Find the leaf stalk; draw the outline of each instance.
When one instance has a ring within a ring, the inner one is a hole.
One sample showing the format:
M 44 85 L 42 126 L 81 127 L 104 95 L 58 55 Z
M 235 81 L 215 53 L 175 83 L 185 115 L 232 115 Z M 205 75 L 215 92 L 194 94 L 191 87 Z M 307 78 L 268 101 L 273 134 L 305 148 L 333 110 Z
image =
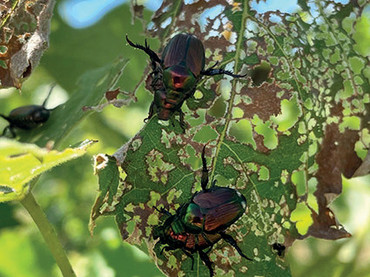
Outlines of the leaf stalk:
M 25 207 L 25 208 L 31 216 L 37 226 L 54 258 L 64 277 L 77 277 L 70 263 L 61 243 L 58 238 L 55 230 L 51 223 L 47 219 L 46 215 L 39 205 L 31 192 L 29 192 L 24 199 L 19 202 Z

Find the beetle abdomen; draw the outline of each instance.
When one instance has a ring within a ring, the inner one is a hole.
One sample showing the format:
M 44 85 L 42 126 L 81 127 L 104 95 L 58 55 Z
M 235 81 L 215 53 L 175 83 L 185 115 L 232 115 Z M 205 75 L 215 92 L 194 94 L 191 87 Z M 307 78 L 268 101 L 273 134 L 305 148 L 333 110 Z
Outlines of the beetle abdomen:
M 36 127 L 47 121 L 50 115 L 50 111 L 46 109 L 42 106 L 36 105 L 29 105 L 27 106 L 23 106 L 15 109 L 11 111 L 8 117 L 7 117 L 10 123 L 21 129 L 31 129 Z
M 246 207 L 246 201 L 245 197 L 236 190 L 230 188 L 224 187 L 213 187 L 205 191 L 202 191 L 196 194 L 192 199 L 193 203 L 197 204 L 204 215 L 205 213 L 204 232 L 216 232 L 220 230 L 224 230 L 238 220 L 242 215 L 245 211 Z
M 194 36 L 190 34 L 178 34 L 172 38 L 164 49 L 162 53 L 162 57 L 164 68 L 170 67 L 174 65 L 181 65 L 186 68 L 189 68 L 193 74 L 197 77 L 199 76 L 205 65 L 205 54 L 203 44 L 199 39 Z
M 198 249 L 202 250 L 203 249 L 210 247 L 214 244 L 221 239 L 221 235 L 217 233 L 213 234 L 188 234 L 185 246 L 186 249 L 191 251 L 192 252 L 196 251 Z

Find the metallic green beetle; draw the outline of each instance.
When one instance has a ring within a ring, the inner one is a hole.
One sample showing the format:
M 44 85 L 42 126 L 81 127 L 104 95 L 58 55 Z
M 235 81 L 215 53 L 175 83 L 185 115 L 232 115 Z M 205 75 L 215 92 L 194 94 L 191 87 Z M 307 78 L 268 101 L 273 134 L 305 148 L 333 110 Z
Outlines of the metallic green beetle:
M 202 156 L 203 168 L 201 181 L 202 191 L 194 194 L 190 201 L 180 206 L 174 215 L 163 209 L 157 210 L 166 215 L 167 219 L 162 224 L 153 228 L 153 239 L 159 239 L 158 243 L 167 245 L 161 251 L 181 249 L 186 255 L 192 259 L 192 269 L 194 264 L 193 253 L 198 252 L 200 257 L 208 268 L 211 276 L 213 276 L 213 272 L 212 263 L 207 254 L 216 242 L 223 239 L 234 247 L 241 256 L 249 260 L 252 260 L 243 253 L 232 236 L 225 233 L 226 229 L 238 220 L 244 213 L 246 209 L 246 199 L 241 193 L 234 189 L 223 187 L 219 187 L 213 182 L 211 187 L 207 189 L 208 179 L 208 171 L 204 154 L 206 148 L 203 148 Z M 207 249 L 210 249 L 206 252 L 203 252 Z
M 130 46 L 142 50 L 148 54 L 151 60 L 152 72 L 150 76 L 151 80 L 151 88 L 154 93 L 154 99 L 150 107 L 148 118 L 149 120 L 154 114 L 158 114 L 158 118 L 162 120 L 168 120 L 175 112 L 179 112 L 180 116 L 180 123 L 184 129 L 183 115 L 181 108 L 183 102 L 194 94 L 197 85 L 202 76 L 212 76 L 221 74 L 225 74 L 237 78 L 245 76 L 246 75 L 237 75 L 227 70 L 214 68 L 218 63 L 205 70 L 205 52 L 203 44 L 200 40 L 193 35 L 180 33 L 173 37 L 165 47 L 160 58 L 155 52 L 151 50 L 145 39 L 145 46 L 136 44 L 129 40 L 126 35 L 126 39 Z

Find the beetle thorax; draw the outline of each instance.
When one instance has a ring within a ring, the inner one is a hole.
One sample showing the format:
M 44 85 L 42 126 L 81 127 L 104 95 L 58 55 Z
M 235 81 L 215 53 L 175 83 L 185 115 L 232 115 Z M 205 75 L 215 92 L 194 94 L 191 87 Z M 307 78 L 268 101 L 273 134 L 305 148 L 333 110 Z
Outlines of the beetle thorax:
M 191 71 L 185 67 L 184 67 L 180 65 L 174 65 L 164 70 L 163 76 L 164 82 L 164 84 L 168 89 L 177 91 L 185 93 L 194 89 L 197 82 L 197 80 Z
M 198 233 L 202 232 L 205 219 L 200 208 L 197 204 L 191 203 L 186 207 L 185 214 L 183 217 L 183 221 L 186 227 L 186 229 L 195 234 Z

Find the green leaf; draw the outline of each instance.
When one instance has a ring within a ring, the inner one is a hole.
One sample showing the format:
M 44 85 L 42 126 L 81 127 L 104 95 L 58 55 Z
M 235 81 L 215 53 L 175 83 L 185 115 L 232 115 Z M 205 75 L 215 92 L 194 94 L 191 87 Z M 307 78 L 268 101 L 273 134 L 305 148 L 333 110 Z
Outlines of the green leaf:
M 129 60 L 121 58 L 113 63 L 86 73 L 79 79 L 77 88 L 74 92 L 69 100 L 52 111 L 49 119 L 42 127 L 24 131 L 18 130 L 16 131 L 20 136 L 20 141 L 31 142 L 43 147 L 49 141 L 54 141 L 56 148 L 61 142 L 82 119 L 89 115 L 92 111 L 84 111 L 83 106 L 95 106 L 103 99 L 106 92 L 114 88 Z
M 95 226 L 95 219 L 99 217 L 101 213 L 101 209 L 103 208 L 107 211 L 107 205 L 114 206 L 117 202 L 117 198 L 113 204 L 113 197 L 117 194 L 117 190 L 119 183 L 119 179 L 120 175 L 116 160 L 114 157 L 102 154 L 100 154 L 94 157 L 94 170 L 95 174 L 99 176 L 99 194 L 92 209 L 90 219 L 89 228 L 91 235 Z M 105 207 L 102 206 L 104 202 Z
M 60 152 L 58 151 L 39 147 L 33 144 L 21 143 L 16 141 L 3 138 L 0 138 L 0 202 L 19 200 L 23 199 L 30 189 L 30 181 L 44 172 L 63 163 L 81 156 L 86 153 L 86 148 L 95 142 L 87 140 L 81 143 L 80 145 L 73 148 L 67 148 Z
M 309 6 L 299 0 L 300 10 L 296 13 L 287 14 L 271 11 L 262 14 L 251 9 L 249 1 L 222 5 L 216 1 L 181 5 L 182 1 L 165 1 L 153 18 L 153 33 L 163 39 L 175 31 L 192 32 L 205 44 L 208 67 L 215 61 L 236 73 L 249 72 L 248 78 L 232 79 L 228 77 L 203 78 L 194 97 L 188 100 L 182 107 L 188 127 L 183 134 L 177 118 L 164 123 L 154 116 L 138 134 L 114 154 L 126 176 L 119 184 L 115 198 L 120 200 L 113 206 L 105 200 L 99 206 L 101 215 L 116 215 L 116 220 L 123 239 L 150 253 L 160 269 L 169 276 L 209 276 L 208 270 L 195 252 L 194 269 L 190 259 L 180 249 L 160 251 L 164 247 L 152 239 L 153 226 L 164 223 L 156 208 L 166 207 L 173 215 L 181 204 L 187 203 L 194 193 L 200 190 L 201 166 L 200 152 L 205 144 L 211 182 L 216 179 L 217 185 L 235 188 L 247 198 L 248 211 L 225 231 L 235 238 L 242 251 L 254 261 L 245 260 L 225 241 L 218 242 L 208 254 L 215 267 L 215 275 L 246 276 L 290 276 L 289 267 L 272 247 L 276 242 L 288 247 L 296 240 L 311 236 L 329 239 L 345 238 L 351 236 L 338 222 L 328 206 L 334 198 L 340 194 L 342 174 L 349 178 L 362 163 L 355 151 L 355 146 L 363 150 L 369 142 L 360 144 L 369 110 L 367 101 L 370 88 L 364 77 L 365 58 L 355 52 L 352 33 L 348 33 L 350 18 L 360 17 L 365 5 L 352 2 L 344 5 L 330 1 L 317 1 Z M 212 11 L 218 10 L 222 11 L 212 15 L 205 26 L 193 25 L 192 20 Z M 340 21 L 345 21 L 345 30 L 341 26 Z M 170 17 L 171 25 L 165 24 Z M 315 19 L 311 15 L 319 13 Z M 332 9 L 326 9 L 329 3 Z

